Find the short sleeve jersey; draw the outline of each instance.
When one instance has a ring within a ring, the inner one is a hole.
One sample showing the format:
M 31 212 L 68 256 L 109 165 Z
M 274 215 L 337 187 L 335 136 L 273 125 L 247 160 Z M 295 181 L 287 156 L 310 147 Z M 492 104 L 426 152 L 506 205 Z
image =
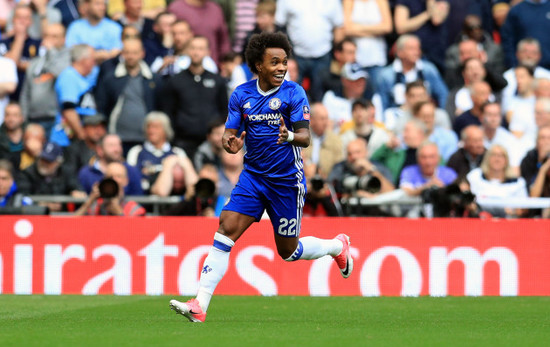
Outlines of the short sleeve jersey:
M 55 85 L 55 89 L 58 96 L 58 101 L 62 110 L 69 108 L 74 108 L 81 117 L 96 114 L 96 106 L 92 91 L 96 81 L 98 71 L 96 67 L 90 75 L 85 77 L 80 75 L 71 65 L 59 75 Z
M 254 173 L 273 178 L 291 178 L 297 175 L 303 175 L 303 164 L 301 156 L 301 148 L 286 142 L 280 145 L 277 144 L 280 122 L 280 118 L 283 117 L 285 124 L 289 130 L 293 131 L 295 123 L 304 121 L 309 122 L 310 115 L 309 104 L 304 89 L 295 82 L 285 80 L 282 85 L 267 92 L 263 92 L 259 86 L 257 80 L 252 80 L 237 87 L 231 96 L 229 103 L 229 113 L 225 128 L 232 129 L 244 129 L 246 133 L 245 140 L 246 150 L 244 161 L 244 169 Z

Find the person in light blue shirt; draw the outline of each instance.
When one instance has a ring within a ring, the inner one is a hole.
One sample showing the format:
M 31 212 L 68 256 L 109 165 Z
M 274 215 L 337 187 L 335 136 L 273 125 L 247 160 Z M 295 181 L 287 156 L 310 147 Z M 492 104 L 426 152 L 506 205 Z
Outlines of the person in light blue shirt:
M 426 189 L 435 186 L 440 188 L 448 185 L 457 179 L 457 174 L 453 169 L 440 165 L 440 157 L 437 145 L 435 143 L 427 141 L 422 144 L 417 150 L 417 164 L 405 167 L 401 172 L 399 188 L 403 189 L 409 196 L 418 196 Z
M 122 46 L 121 38 L 122 28 L 119 24 L 105 17 L 106 9 L 106 5 L 104 0 L 83 0 L 87 5 L 87 13 L 85 17 L 72 22 L 68 28 L 66 36 L 66 46 L 71 47 L 78 44 L 87 44 L 95 49 L 94 58 L 98 64 L 116 56 L 120 53 Z
M 414 117 L 419 119 L 426 125 L 428 133 L 428 140 L 435 143 L 438 147 L 441 156 L 444 162 L 447 162 L 451 155 L 458 150 L 458 138 L 454 131 L 435 125 L 435 114 L 436 106 L 430 101 L 424 101 L 416 104 L 413 108 L 413 113 Z

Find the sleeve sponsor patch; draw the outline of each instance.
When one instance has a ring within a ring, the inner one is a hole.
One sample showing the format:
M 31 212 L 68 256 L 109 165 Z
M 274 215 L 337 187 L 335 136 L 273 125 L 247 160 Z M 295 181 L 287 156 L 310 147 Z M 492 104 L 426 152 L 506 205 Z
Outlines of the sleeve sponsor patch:
M 305 105 L 303 107 L 303 118 L 307 120 L 311 119 L 310 118 L 310 111 L 309 106 Z

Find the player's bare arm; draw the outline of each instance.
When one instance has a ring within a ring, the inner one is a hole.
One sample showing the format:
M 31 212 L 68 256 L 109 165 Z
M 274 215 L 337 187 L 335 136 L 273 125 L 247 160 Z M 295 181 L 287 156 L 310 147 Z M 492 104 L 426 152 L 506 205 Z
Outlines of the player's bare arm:
M 239 137 L 236 136 L 239 129 L 228 129 L 226 128 L 223 135 L 222 140 L 222 144 L 224 149 L 229 153 L 234 154 L 241 150 L 244 145 L 244 141 L 246 134 L 244 130 Z
M 282 144 L 285 142 L 289 142 L 293 145 L 303 147 L 308 147 L 310 143 L 310 132 L 308 128 L 300 128 L 296 130 L 293 134 L 293 138 L 289 141 L 290 132 L 286 126 L 282 117 L 281 117 L 279 129 L 279 132 L 277 144 Z

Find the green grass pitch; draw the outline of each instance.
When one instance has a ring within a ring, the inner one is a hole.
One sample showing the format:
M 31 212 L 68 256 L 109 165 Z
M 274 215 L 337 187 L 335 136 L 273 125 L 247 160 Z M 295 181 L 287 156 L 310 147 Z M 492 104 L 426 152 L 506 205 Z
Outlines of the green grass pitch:
M 205 324 L 190 323 L 182 316 L 176 314 L 167 307 L 171 297 L 139 296 L 28 296 L 0 295 L 0 346 L 246 346 L 369 346 L 373 345 L 396 346 L 463 346 L 467 345 L 492 346 L 550 346 L 550 297 L 457 297 L 435 298 L 428 297 L 412 298 L 387 297 L 375 298 L 351 297 L 284 297 L 214 296 Z

